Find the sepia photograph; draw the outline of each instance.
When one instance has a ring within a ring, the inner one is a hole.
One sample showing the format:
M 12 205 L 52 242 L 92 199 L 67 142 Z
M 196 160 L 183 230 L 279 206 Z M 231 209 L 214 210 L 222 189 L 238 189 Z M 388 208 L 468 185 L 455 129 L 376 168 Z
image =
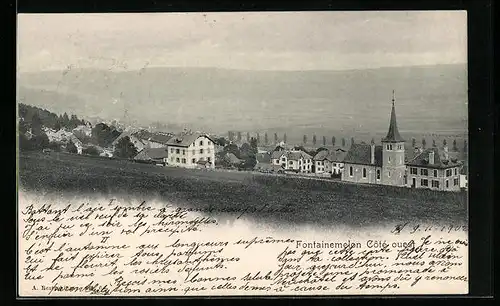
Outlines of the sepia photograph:
M 468 294 L 468 108 L 467 11 L 351 11 L 17 14 L 17 101 L 18 293 L 19 297 L 172 296 L 303 296 Z

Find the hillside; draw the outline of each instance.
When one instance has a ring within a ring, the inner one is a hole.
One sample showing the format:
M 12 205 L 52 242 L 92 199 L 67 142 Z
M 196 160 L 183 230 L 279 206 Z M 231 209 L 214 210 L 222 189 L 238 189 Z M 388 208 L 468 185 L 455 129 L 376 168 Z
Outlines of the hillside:
M 55 112 L 72 112 L 84 117 L 96 116 L 106 119 L 122 119 L 126 107 L 131 118 L 142 124 L 158 121 L 180 126 L 186 126 L 220 132 L 229 130 L 287 132 L 289 139 L 296 137 L 299 141 L 304 133 L 332 134 L 336 133 L 379 134 L 387 130 L 392 89 L 396 90 L 398 122 L 402 133 L 426 133 L 461 134 L 467 130 L 467 73 L 465 65 L 441 65 L 436 66 L 408 67 L 342 71 L 250 71 L 209 68 L 149 68 L 138 71 L 115 72 L 106 70 L 74 69 L 65 72 L 55 71 L 22 74 L 18 76 L 18 99 L 25 103 L 51 109 Z

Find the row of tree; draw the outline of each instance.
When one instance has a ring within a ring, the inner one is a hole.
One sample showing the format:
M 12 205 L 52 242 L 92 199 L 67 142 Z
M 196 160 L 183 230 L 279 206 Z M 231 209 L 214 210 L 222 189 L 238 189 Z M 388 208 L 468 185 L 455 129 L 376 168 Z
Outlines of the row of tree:
M 242 142 L 242 133 L 238 132 L 228 131 L 228 137 L 229 141 L 235 141 Z M 319 145 L 318 140 L 316 135 L 312 135 L 312 145 Z M 264 145 L 270 145 L 268 135 L 266 132 L 264 135 Z M 453 140 L 452 151 L 459 151 L 456 140 Z M 277 133 L 274 133 L 274 144 L 278 144 L 280 140 Z M 332 136 L 329 143 L 333 146 L 337 145 L 336 144 L 336 137 Z M 303 134 L 303 145 L 308 145 L 308 136 Z M 322 140 L 321 145 L 326 146 L 327 144 L 327 137 L 322 135 Z M 347 147 L 347 141 L 344 137 L 341 140 L 341 147 Z M 260 134 L 256 132 L 256 137 L 255 137 L 257 144 L 261 144 Z M 427 139 L 423 138 L 421 143 L 423 148 L 426 148 L 427 144 L 426 140 Z M 287 135 L 288 134 L 284 133 L 282 139 L 283 142 L 287 143 Z M 416 140 L 415 138 L 412 138 L 412 147 L 417 147 Z M 463 152 L 467 152 L 467 141 L 464 141 Z M 220 137 L 219 143 L 224 146 L 225 144 L 225 139 Z M 247 142 L 251 139 L 249 131 L 246 135 Z M 436 141 L 437 140 L 433 139 L 432 144 L 433 147 L 437 147 Z M 351 145 L 356 143 L 353 136 L 350 140 Z M 443 146 L 447 146 L 447 141 L 445 138 L 443 141 Z M 371 143 L 375 143 L 374 137 L 372 138 Z
M 39 124 L 44 126 L 55 130 L 59 130 L 63 128 L 71 130 L 78 126 L 88 124 L 85 120 L 79 118 L 75 115 L 70 115 L 70 116 L 66 113 L 58 115 L 47 110 L 37 107 L 20 103 L 18 105 L 18 110 L 19 118 L 22 118 L 23 126 L 30 125 L 34 121 L 36 121 L 35 124 Z

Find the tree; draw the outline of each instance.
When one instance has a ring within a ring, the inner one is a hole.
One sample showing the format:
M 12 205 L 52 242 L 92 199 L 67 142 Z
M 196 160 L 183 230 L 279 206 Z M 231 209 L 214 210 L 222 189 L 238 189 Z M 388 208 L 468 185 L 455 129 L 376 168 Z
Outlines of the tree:
M 229 141 L 234 141 L 234 133 L 233 131 L 229 131 L 228 133 L 228 137 Z
M 422 146 L 425 150 L 426 146 L 426 140 L 424 137 L 422 140 Z
M 314 134 L 313 133 L 313 138 L 312 139 L 313 145 L 316 145 L 317 141 L 316 135 Z
M 452 150 L 456 152 L 458 151 L 457 142 L 455 138 L 453 141 L 453 145 Z
M 274 133 L 274 144 L 277 144 L 278 142 L 278 134 L 276 133 Z
M 132 158 L 136 156 L 138 152 L 137 149 L 131 141 L 129 137 L 125 136 L 118 141 L 115 147 L 115 150 L 113 155 L 122 158 Z
M 284 133 L 283 140 L 284 143 L 288 142 L 287 141 L 287 137 L 286 133 Z
M 42 122 L 38 114 L 36 113 L 35 113 L 32 118 L 31 123 L 31 132 L 35 135 L 40 135 L 43 133 L 42 128 Z
M 331 143 L 332 141 L 332 146 L 335 146 L 336 140 L 335 136 L 332 136 Z
M 233 153 L 236 157 L 240 158 L 240 151 L 237 145 L 233 143 L 230 143 L 224 147 L 223 151 L 225 154 L 229 153 Z
M 267 145 L 269 142 L 267 131 L 264 136 L 264 143 Z
M 31 150 L 32 148 L 32 143 L 27 137 L 24 133 L 19 133 L 19 149 L 24 151 Z
M 437 147 L 435 139 L 433 139 L 432 146 L 433 147 L 435 147 L 433 148 Z
M 250 140 L 250 134 L 248 131 L 246 134 L 246 139 L 248 143 Z
M 108 146 L 121 134 L 120 132 L 104 123 L 98 123 L 100 124 L 96 124 L 92 130 L 92 135 L 91 139 L 93 143 L 103 147 L 107 147 Z
M 226 144 L 226 139 L 224 137 L 221 137 L 217 138 L 213 141 L 220 146 L 223 146 L 223 148 Z
M 443 139 L 443 147 L 447 146 L 447 142 L 446 139 Z
M 260 135 L 258 132 L 256 135 L 256 143 L 259 144 L 260 144 Z
M 323 136 L 323 146 L 326 146 L 326 138 L 327 137 Z
M 238 142 L 241 142 L 242 140 L 242 134 L 239 130 L 237 133 L 237 138 Z
M 61 125 L 64 127 L 68 127 L 70 120 L 67 113 L 65 112 L 62 117 Z
M 355 143 L 354 137 L 351 137 L 351 145 L 354 145 Z
M 82 154 L 89 155 L 91 155 L 95 156 L 99 155 L 99 152 L 97 148 L 93 146 L 88 146 L 90 147 L 85 148 L 82 150 Z
M 76 146 L 73 142 L 73 141 L 70 140 L 68 144 L 67 143 L 66 148 L 67 152 L 72 153 L 77 153 L 78 151 L 77 147 Z
M 412 147 L 415 148 L 416 146 L 416 139 L 414 138 L 412 138 Z
M 346 146 L 346 142 L 345 138 L 342 138 L 342 147 L 345 147 Z
M 375 143 L 375 141 L 373 137 L 371 140 L 371 145 L 374 145 Z
M 42 132 L 40 134 L 36 135 L 35 135 L 30 139 L 31 145 L 32 148 L 37 149 L 41 149 L 48 148 L 50 144 L 49 140 L 46 134 Z
M 463 151 L 464 153 L 468 153 L 468 147 L 467 140 L 464 140 L 464 144 Z
M 307 135 L 303 135 L 303 144 L 306 145 L 307 143 Z

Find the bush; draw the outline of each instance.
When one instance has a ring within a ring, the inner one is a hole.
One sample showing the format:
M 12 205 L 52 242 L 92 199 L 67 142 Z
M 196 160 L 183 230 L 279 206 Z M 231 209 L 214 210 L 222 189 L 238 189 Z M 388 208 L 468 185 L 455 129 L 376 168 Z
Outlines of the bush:
M 97 148 L 93 146 L 89 146 L 89 147 L 83 149 L 82 152 L 83 154 L 97 156 L 99 155 L 99 152 Z

